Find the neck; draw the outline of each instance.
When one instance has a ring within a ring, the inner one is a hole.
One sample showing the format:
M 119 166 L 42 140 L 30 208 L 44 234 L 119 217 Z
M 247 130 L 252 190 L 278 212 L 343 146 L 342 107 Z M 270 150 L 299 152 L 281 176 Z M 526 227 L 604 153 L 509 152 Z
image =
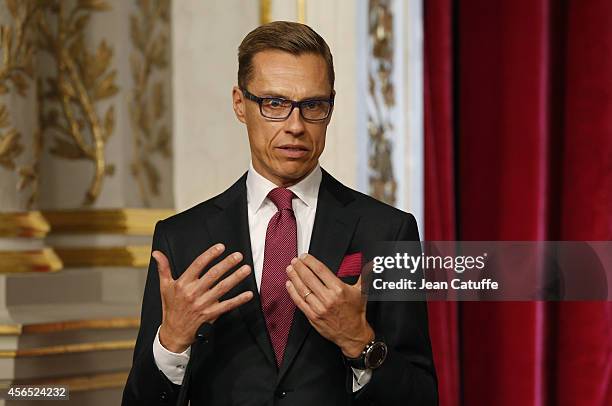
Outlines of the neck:
M 304 179 L 316 168 L 316 164 L 304 174 L 297 178 L 284 178 L 272 175 L 266 171 L 261 170 L 255 162 L 253 162 L 253 167 L 258 174 L 265 178 L 279 187 L 287 188 L 292 186 L 298 183 Z

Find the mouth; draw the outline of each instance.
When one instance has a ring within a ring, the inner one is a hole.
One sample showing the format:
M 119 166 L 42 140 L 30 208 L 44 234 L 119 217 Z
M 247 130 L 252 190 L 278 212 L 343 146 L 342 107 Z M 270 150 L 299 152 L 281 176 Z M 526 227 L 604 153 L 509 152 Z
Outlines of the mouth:
M 288 158 L 300 158 L 305 156 L 310 151 L 307 147 L 300 145 L 285 144 L 278 147 L 277 148 L 282 155 Z

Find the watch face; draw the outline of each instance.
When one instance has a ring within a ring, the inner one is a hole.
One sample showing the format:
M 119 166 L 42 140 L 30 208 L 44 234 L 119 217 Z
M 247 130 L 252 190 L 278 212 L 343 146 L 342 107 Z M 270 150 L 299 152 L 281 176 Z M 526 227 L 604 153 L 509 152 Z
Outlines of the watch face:
M 368 369 L 375 369 L 381 366 L 387 355 L 387 348 L 384 342 L 375 342 L 370 348 L 366 355 L 365 363 Z

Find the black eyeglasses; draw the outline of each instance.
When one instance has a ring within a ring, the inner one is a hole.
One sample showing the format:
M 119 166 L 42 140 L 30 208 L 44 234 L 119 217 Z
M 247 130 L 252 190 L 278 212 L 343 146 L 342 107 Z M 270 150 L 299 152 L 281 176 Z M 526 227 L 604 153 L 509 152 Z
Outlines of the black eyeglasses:
M 286 120 L 291 114 L 294 108 L 298 107 L 300 114 L 304 120 L 311 121 L 322 121 L 327 119 L 331 112 L 334 101 L 334 94 L 332 93 L 329 99 L 312 99 L 300 101 L 289 100 L 277 97 L 258 97 L 249 92 L 246 89 L 240 88 L 246 98 L 259 104 L 260 112 L 262 116 L 271 120 L 282 121 Z

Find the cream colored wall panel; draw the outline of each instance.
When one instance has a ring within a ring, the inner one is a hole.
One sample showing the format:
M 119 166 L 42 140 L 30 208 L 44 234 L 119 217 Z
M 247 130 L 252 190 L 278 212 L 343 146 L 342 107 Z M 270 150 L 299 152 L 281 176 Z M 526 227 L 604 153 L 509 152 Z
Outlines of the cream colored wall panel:
M 232 110 L 231 89 L 237 82 L 237 49 L 243 37 L 259 23 L 259 2 L 237 0 L 219 1 L 182 0 L 173 2 L 173 57 L 174 141 L 175 163 L 174 173 L 176 206 L 178 210 L 182 210 L 222 192 L 248 168 L 250 154 L 245 127 L 237 121 Z
M 322 35 L 330 47 L 334 59 L 336 96 L 334 112 L 327 134 L 325 150 L 321 159 L 322 166 L 343 183 L 351 187 L 356 187 L 357 161 L 356 109 L 357 105 L 356 38 L 356 6 L 354 0 L 338 0 L 333 2 L 322 0 L 306 0 L 306 23 Z

